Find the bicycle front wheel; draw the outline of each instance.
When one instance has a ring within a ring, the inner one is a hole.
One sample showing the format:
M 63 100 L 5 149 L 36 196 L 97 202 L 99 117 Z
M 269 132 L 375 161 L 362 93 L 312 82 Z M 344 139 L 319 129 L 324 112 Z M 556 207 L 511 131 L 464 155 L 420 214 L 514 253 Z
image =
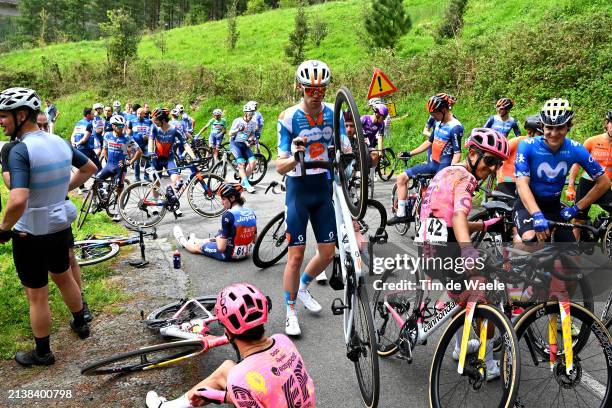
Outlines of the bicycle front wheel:
M 288 248 L 288 243 L 285 236 L 285 213 L 281 212 L 271 219 L 266 225 L 258 236 L 253 252 L 253 261 L 256 266 L 260 268 L 267 268 L 275 264 L 286 255 Z
M 394 225 L 394 226 L 396 230 L 400 235 L 404 235 L 408 232 L 410 224 L 410 222 L 405 222 L 401 223 L 398 223 Z M 394 215 L 397 213 L 398 203 L 397 190 L 397 186 L 393 186 L 392 193 L 392 212 Z
M 119 245 L 103 240 L 84 240 L 80 241 L 75 241 L 73 249 L 77 261 L 80 266 L 84 266 L 96 264 L 110 259 L 117 255 L 120 249 Z
M 87 193 L 80 210 L 77 222 L 77 230 L 81 229 L 90 211 L 95 193 L 93 187 L 87 192 Z
M 199 354 L 204 350 L 200 340 L 184 340 L 141 348 L 137 350 L 126 353 L 119 354 L 93 363 L 85 367 L 81 371 L 81 375 L 92 375 L 123 374 L 153 369 L 166 366 L 180 362 Z
M 360 220 L 360 231 L 364 236 L 367 234 L 373 236 L 379 232 L 381 233 L 385 230 L 386 226 L 387 214 L 383 204 L 376 200 L 370 199 L 367 202 L 367 210 L 363 217 Z
M 381 180 L 387 181 L 391 178 L 394 173 L 395 169 L 395 155 L 394 151 L 390 148 L 384 148 L 380 157 L 379 162 L 377 168 L 377 172 Z
M 467 406 L 488 408 L 493 407 L 512 408 L 516 397 L 521 371 L 521 364 L 517 336 L 506 316 L 493 307 L 486 305 L 477 305 L 473 317 L 473 326 L 481 327 L 480 323 L 486 320 L 488 331 L 494 331 L 494 337 L 503 339 L 499 353 L 493 354 L 493 339 L 486 342 L 487 351 L 483 362 L 475 353 L 466 356 L 463 374 L 458 374 L 458 363 L 453 356 L 457 347 L 455 338 L 457 332 L 462 333 L 465 317 L 466 309 L 458 313 L 447 327 L 440 339 L 435 351 L 430 373 L 430 405 L 434 408 Z M 470 340 L 478 340 L 479 336 L 473 327 L 470 331 Z M 499 379 L 495 379 L 496 372 Z
M 267 171 L 267 162 L 264 156 L 260 154 L 255 154 L 254 156 L 256 160 L 255 165 L 253 171 L 249 176 L 249 181 L 251 185 L 255 185 L 261 181 L 264 177 Z
M 256 151 L 256 153 L 262 154 L 265 159 L 266 163 L 270 161 L 271 157 L 271 151 L 269 147 L 265 144 L 262 142 L 260 141 L 258 142 L 259 146 L 259 152 Z
M 136 182 L 123 190 L 118 200 L 119 212 L 125 222 L 136 228 L 143 227 L 151 227 L 157 225 L 164 217 L 167 209 L 164 204 L 164 193 L 161 188 L 153 183 L 145 182 Z
M 212 173 L 198 173 L 190 182 L 187 188 L 187 197 L 189 204 L 196 213 L 204 217 L 215 217 L 221 214 L 224 210 L 221 196 L 216 192 L 224 181 L 223 178 Z

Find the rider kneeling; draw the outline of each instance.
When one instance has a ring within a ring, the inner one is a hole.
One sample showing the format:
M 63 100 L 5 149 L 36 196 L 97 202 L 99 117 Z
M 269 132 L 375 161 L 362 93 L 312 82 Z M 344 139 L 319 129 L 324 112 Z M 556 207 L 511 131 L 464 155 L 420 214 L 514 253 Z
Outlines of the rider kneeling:
M 226 210 L 221 217 L 221 229 L 214 238 L 206 239 L 198 239 L 192 233 L 188 240 L 178 225 L 174 227 L 174 235 L 180 245 L 192 253 L 200 254 L 223 261 L 242 260 L 250 254 L 256 240 L 257 230 L 255 213 L 250 209 L 243 206 L 245 201 L 241 194 L 243 187 L 238 184 L 223 183 L 219 188 L 218 194 L 222 197 L 222 203 Z

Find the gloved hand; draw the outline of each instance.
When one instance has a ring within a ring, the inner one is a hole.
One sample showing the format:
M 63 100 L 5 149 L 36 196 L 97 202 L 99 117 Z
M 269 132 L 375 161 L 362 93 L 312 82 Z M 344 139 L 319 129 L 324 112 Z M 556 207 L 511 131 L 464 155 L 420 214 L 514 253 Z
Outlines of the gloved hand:
M 543 232 L 549 229 L 549 225 L 548 221 L 545 217 L 541 211 L 539 211 L 533 214 L 532 213 L 533 221 L 533 225 L 536 232 Z
M 122 169 L 125 167 L 125 162 L 122 160 L 118 162 L 118 167 Z
M 503 226 L 499 221 L 503 219 L 500 217 L 495 217 L 488 220 L 483 221 L 483 229 L 485 232 L 491 230 L 491 226 L 496 225 L 497 228 L 495 228 L 496 230 Z
M 408 151 L 403 151 L 398 154 L 398 158 L 403 159 L 409 159 L 411 157 L 411 153 Z
M 12 237 L 12 231 L 8 230 L 9 231 L 1 230 L 0 231 L 0 243 L 5 243 L 9 241 Z
M 574 206 L 563 208 L 560 213 L 561 217 L 565 220 L 568 221 L 574 218 L 580 210 L 576 204 L 572 205 Z
M 484 292 L 480 287 L 487 283 L 487 279 L 483 276 L 471 276 L 469 279 L 470 284 L 466 290 L 460 294 L 459 298 L 458 303 L 464 305 L 468 302 L 481 302 L 485 301 L 486 297 Z
M 566 191 L 566 199 L 569 201 L 573 201 L 575 200 L 576 192 L 573 186 L 571 185 L 569 185 Z

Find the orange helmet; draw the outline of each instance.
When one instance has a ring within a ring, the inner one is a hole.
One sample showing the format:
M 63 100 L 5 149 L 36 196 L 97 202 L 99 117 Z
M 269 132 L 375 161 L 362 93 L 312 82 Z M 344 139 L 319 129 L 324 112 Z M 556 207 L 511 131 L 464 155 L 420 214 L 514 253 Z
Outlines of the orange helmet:
M 426 109 L 427 107 L 429 113 L 435 112 L 436 111 L 440 111 L 445 108 L 448 109 L 449 105 L 448 101 L 444 98 L 437 95 L 434 95 L 428 100 L 426 104 Z
M 512 109 L 514 105 L 514 101 L 510 98 L 504 97 L 498 100 L 496 104 L 496 108 L 500 108 L 503 109 L 508 110 Z

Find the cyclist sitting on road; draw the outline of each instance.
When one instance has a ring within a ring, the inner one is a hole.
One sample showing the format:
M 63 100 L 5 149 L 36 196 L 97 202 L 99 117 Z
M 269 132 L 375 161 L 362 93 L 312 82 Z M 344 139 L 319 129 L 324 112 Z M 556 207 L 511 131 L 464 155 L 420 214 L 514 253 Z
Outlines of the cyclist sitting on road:
M 514 207 L 514 220 L 523 241 L 546 241 L 550 236 L 548 220 L 564 222 L 573 218 L 581 211 L 593 203 L 610 189 L 610 180 L 602 166 L 592 158 L 587 149 L 579 143 L 566 137 L 572 126 L 573 110 L 568 100 L 562 99 L 551 99 L 546 102 L 539 116 L 544 126 L 544 136 L 538 136 L 521 141 L 518 147 L 516 162 L 516 185 L 520 200 L 516 200 Z M 595 183 L 590 191 L 571 207 L 562 208 L 560 200 L 567 172 L 576 163 L 583 167 Z M 555 232 L 555 242 L 575 242 L 575 237 L 569 229 L 557 228 Z
M 383 140 L 385 124 L 384 124 L 388 114 L 388 110 L 385 104 L 380 103 L 372 106 L 373 115 L 363 115 L 361 118 L 362 129 L 365 141 L 369 151 L 370 151 L 371 169 L 375 169 L 378 164 L 380 154 L 378 150 L 383 150 Z
M 433 128 L 434 130 L 436 120 L 430 115 L 422 132 L 428 139 L 431 135 Z M 456 101 L 457 103 L 457 98 L 451 95 L 444 93 L 439 93 L 435 95 L 444 98 L 447 102 L 451 111 Z M 457 118 L 456 117 L 453 113 L 453 117 Z
M 596 161 L 603 167 L 608 178 L 612 178 L 612 109 L 606 113 L 604 124 L 604 133 L 587 139 L 584 143 L 584 146 L 593 158 Z M 574 187 L 575 181 L 579 171 L 578 165 L 574 165 L 570 172 L 566 196 L 569 201 L 581 201 L 593 187 L 596 183 L 586 174 L 583 175 L 579 182 L 577 193 Z M 612 212 L 612 190 L 608 190 L 598 199 L 594 203 L 604 207 L 608 212 Z M 574 222 L 584 224 L 588 221 L 588 214 L 590 209 L 590 205 L 586 205 L 576 215 Z M 580 229 L 575 229 L 574 234 L 578 240 L 580 237 Z
M 282 334 L 275 334 L 269 337 L 265 336 L 265 325 L 267 321 L 270 307 L 269 299 L 256 287 L 247 283 L 237 283 L 223 289 L 218 296 L 214 311 L 229 341 L 242 357 L 239 363 L 227 359 L 209 376 L 176 400 L 168 401 L 153 391 L 149 391 L 146 397 L 146 407 L 151 408 L 185 408 L 202 406 L 209 403 L 220 404 L 227 403 L 239 407 L 268 408 L 288 408 L 293 407 L 314 408 L 316 404 L 315 389 L 314 384 L 306 369 L 303 358 L 291 340 Z
M 400 154 L 399 158 L 408 158 L 428 150 L 428 162 L 410 168 L 399 174 L 396 181 L 398 201 L 397 214 L 386 223 L 392 225 L 408 221 L 411 214 L 411 209 L 407 209 L 407 198 L 408 192 L 407 185 L 410 179 L 422 174 L 435 174 L 440 170 L 452 164 L 458 163 L 461 157 L 461 139 L 463 135 L 463 126 L 453 115 L 450 109 L 448 101 L 443 97 L 436 95 L 430 98 L 426 105 L 429 112 L 436 121 L 434 131 L 427 140 L 414 150 Z
M 230 149 L 238 164 L 239 173 L 241 178 L 241 184 L 250 194 L 255 192 L 254 187 L 250 185 L 248 178 L 252 173 L 256 163 L 256 159 L 250 149 L 249 144 L 254 138 L 257 125 L 254 120 L 252 120 L 255 107 L 252 103 L 246 103 L 243 108 L 243 117 L 234 119 L 230 131 Z M 244 164 L 248 161 L 248 165 Z
M 209 144 L 213 149 L 213 154 L 216 159 L 218 156 L 218 151 L 227 130 L 227 123 L 225 118 L 222 118 L 223 111 L 217 108 L 212 111 L 213 116 L 214 117 L 210 119 L 205 126 L 201 129 L 199 133 L 201 133 L 211 126 L 211 129 L 209 139 Z
M 152 121 L 146 117 L 144 108 L 139 108 L 137 111 L 137 117 L 135 120 L 128 123 L 128 127 L 134 140 L 138 145 L 145 156 L 147 153 L 148 136 L 153 125 Z M 134 173 L 135 181 L 140 181 L 141 164 L 141 160 L 145 160 L 145 164 L 144 181 L 151 181 L 146 170 L 150 165 L 149 161 L 141 157 L 134 162 Z
M 318 161 L 328 161 L 328 146 L 333 145 L 333 105 L 322 103 L 331 77 L 330 69 L 325 63 L 315 60 L 307 60 L 299 66 L 296 73 L 297 89 L 303 91 L 303 100 L 299 104 L 285 110 L 278 117 L 278 149 L 277 172 L 287 175 L 285 204 L 286 210 L 286 232 L 288 243 L 288 259 L 284 272 L 284 286 L 287 315 L 285 331 L 289 335 L 298 336 L 301 332 L 295 307 L 296 298 L 300 300 L 308 310 L 319 314 L 322 308 L 307 289 L 309 285 L 331 262 L 335 253 L 336 231 L 334 210 L 327 173 L 326 169 L 306 169 L 306 176 L 301 176 L 301 169 L 295 157 L 296 152 L 303 151 L 305 162 Z M 304 257 L 306 238 L 306 229 L 309 218 L 317 241 L 317 251 L 315 256 L 311 259 L 300 278 L 300 270 Z
M 199 239 L 193 235 L 186 239 L 180 226 L 176 225 L 174 229 L 174 235 L 178 242 L 191 253 L 200 254 L 223 261 L 244 260 L 250 253 L 256 240 L 257 230 L 255 213 L 251 209 L 243 207 L 245 200 L 240 196 L 243 189 L 241 185 L 237 184 L 223 183 L 219 188 L 218 193 L 222 198 L 223 205 L 226 210 L 221 217 L 221 228 L 215 237 L 210 239 Z
M 518 146 L 521 141 L 529 137 L 539 136 L 543 134 L 543 127 L 539 115 L 533 115 L 526 118 L 524 126 L 528 136 L 520 136 L 512 138 L 508 140 L 509 152 L 509 159 L 505 161 L 501 168 L 497 172 L 497 183 L 496 190 L 516 197 L 515 166 L 516 155 Z
M 513 117 L 509 116 L 509 111 L 514 107 L 514 101 L 506 97 L 502 97 L 496 103 L 497 115 L 490 116 L 483 127 L 486 128 L 492 128 L 507 138 L 511 130 L 514 131 L 515 136 L 520 136 L 521 134 L 517 121 Z
M 438 172 L 429 185 L 423 201 L 420 217 L 423 221 L 419 236 L 425 243 L 444 241 L 455 244 L 443 246 L 425 246 L 424 250 L 430 251 L 428 256 L 443 259 L 469 258 L 474 261 L 479 257 L 479 253 L 471 244 L 471 232 L 486 230 L 499 222 L 501 218 L 496 218 L 482 222 L 467 222 L 472 205 L 472 199 L 479 180 L 483 180 L 496 171 L 508 157 L 508 145 L 505 137 L 493 130 L 484 128 L 475 128 L 464 145 L 469 151 L 464 162 L 446 167 Z M 491 380 L 500 376 L 499 361 L 493 360 L 493 344 L 487 344 L 485 360 L 487 380 Z M 459 279 L 463 275 L 458 275 L 452 270 L 430 270 L 425 272 L 432 277 L 446 279 Z M 462 329 L 455 334 L 456 341 L 453 358 L 459 361 L 460 345 Z M 480 343 L 477 339 L 468 341 L 468 354 L 477 351 Z M 478 269 L 468 270 L 472 280 L 480 280 L 485 278 L 478 276 Z M 464 296 L 470 294 L 465 291 Z M 448 293 L 452 297 L 454 293 Z

